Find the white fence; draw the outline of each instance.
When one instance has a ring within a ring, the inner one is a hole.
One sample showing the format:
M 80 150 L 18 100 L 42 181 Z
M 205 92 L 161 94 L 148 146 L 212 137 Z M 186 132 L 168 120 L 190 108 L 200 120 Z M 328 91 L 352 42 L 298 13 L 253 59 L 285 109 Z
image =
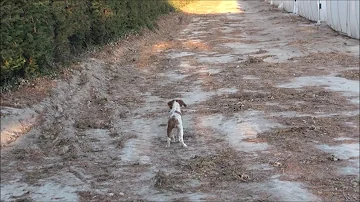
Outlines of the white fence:
M 277 6 L 286 10 L 286 11 L 294 13 L 304 17 L 310 20 L 315 21 L 318 23 L 324 22 L 326 23 L 335 30 L 343 33 L 349 36 L 354 38 L 359 39 L 359 28 L 360 30 L 359 21 L 359 4 L 360 0 L 264 0 L 272 4 Z

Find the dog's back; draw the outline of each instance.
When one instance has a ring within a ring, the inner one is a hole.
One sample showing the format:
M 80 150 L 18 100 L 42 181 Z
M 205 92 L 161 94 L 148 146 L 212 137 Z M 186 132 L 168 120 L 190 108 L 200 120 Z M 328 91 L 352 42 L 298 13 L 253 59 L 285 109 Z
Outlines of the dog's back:
M 184 147 L 186 147 L 186 145 L 183 140 L 183 130 L 181 112 L 181 106 L 185 106 L 186 108 L 186 104 L 181 100 L 173 100 L 167 103 L 170 108 L 171 109 L 169 113 L 170 113 L 168 121 L 167 132 L 167 136 L 168 138 L 167 143 L 167 147 L 171 146 L 170 145 L 170 141 L 172 137 L 172 131 L 174 128 L 178 129 L 178 133 L 179 141 L 181 142 Z M 173 136 L 174 140 L 176 139 Z
M 167 134 L 168 138 L 171 138 L 171 135 L 172 129 L 177 128 L 179 125 L 179 121 L 176 117 L 175 115 L 172 115 L 168 120 Z
M 180 127 L 181 121 L 181 115 L 180 115 L 176 112 L 181 112 L 180 110 L 180 106 L 178 102 L 173 102 L 170 112 L 169 111 L 170 115 L 168 121 L 168 123 L 167 134 L 170 139 L 172 129 Z

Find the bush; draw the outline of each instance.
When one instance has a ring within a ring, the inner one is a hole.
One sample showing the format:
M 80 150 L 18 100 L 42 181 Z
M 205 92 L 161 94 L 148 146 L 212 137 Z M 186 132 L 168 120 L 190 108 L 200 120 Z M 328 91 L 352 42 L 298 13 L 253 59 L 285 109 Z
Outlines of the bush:
M 1 44 L 0 61 L 1 68 L 0 87 L 14 81 L 18 78 L 27 78 L 50 71 L 54 68 L 54 63 L 64 63 L 71 60 L 71 58 L 93 46 L 102 45 L 120 38 L 126 33 L 130 31 L 137 31 L 144 26 L 152 29 L 154 22 L 158 16 L 174 11 L 176 6 L 182 6 L 194 0 L 2 0 L 0 4 L 1 17 L 0 46 Z
M 53 31 L 53 22 L 50 18 L 51 10 L 45 1 L 33 1 L 32 3 L 28 3 L 24 0 L 17 0 L 15 1 L 2 1 L 0 6 L 1 12 L 1 43 L 0 41 L 1 49 L 0 57 L 1 69 L 1 85 L 4 81 L 13 80 L 14 76 L 23 77 L 34 75 L 39 72 L 44 65 L 51 64 L 53 57 L 53 50 L 52 46 L 54 42 Z

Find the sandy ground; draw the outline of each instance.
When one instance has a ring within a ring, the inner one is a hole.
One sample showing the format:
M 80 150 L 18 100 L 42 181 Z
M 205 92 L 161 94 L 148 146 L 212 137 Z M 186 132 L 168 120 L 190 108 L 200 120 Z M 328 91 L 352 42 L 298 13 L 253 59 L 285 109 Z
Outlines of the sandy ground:
M 1 114 L 1 201 L 224 201 L 359 201 L 359 41 L 342 36 L 323 25 L 319 26 L 300 17 L 286 13 L 261 1 L 243 1 L 236 3 L 210 1 L 189 7 L 187 11 L 198 11 L 194 14 L 174 14 L 161 19 L 157 33 L 146 31 L 141 35 L 129 37 L 100 51 L 89 54 L 62 75 L 62 79 L 40 82 L 3 95 Z M 166 148 L 167 102 L 174 98 L 181 98 L 188 106 L 183 108 L 184 138 L 188 148 L 182 148 L 179 143 L 172 144 L 170 148 Z

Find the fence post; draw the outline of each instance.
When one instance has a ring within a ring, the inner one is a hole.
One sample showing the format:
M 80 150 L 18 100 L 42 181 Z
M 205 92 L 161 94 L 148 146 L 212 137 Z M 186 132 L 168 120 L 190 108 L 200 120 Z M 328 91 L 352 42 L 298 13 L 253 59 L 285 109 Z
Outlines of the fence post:
M 293 11 L 294 14 L 298 14 L 297 0 L 294 0 L 294 4 Z
M 318 14 L 317 26 L 318 25 L 322 24 L 321 23 L 320 14 L 321 10 L 320 12 L 321 8 L 321 1 L 319 0 L 317 0 Z
M 350 4 L 349 0 L 347 0 L 347 8 L 346 23 L 346 32 L 348 36 L 351 36 L 350 25 L 349 27 L 350 20 L 349 16 L 351 11 L 350 10 Z

